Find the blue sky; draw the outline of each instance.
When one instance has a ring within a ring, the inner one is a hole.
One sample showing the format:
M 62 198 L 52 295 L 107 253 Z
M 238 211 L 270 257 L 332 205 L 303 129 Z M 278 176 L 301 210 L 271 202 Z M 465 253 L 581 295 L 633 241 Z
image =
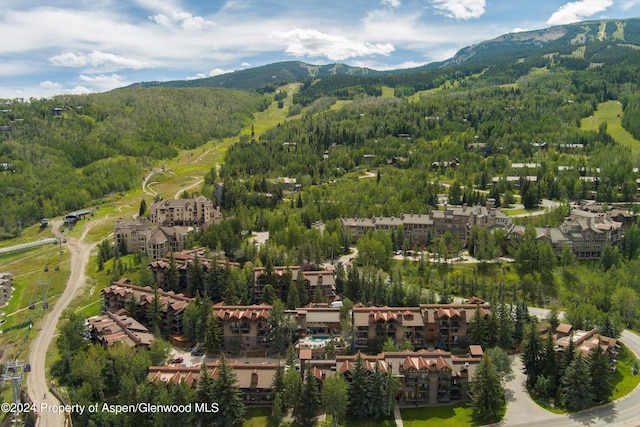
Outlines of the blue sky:
M 255 0 L 55 0 L 1 0 L 0 5 L 0 98 L 40 98 L 58 94 L 100 92 L 142 81 L 160 81 L 204 77 L 285 60 L 299 60 L 314 64 L 338 62 L 377 69 L 405 68 L 450 58 L 460 48 L 510 32 L 536 29 L 583 20 L 640 17 L 640 0 Z

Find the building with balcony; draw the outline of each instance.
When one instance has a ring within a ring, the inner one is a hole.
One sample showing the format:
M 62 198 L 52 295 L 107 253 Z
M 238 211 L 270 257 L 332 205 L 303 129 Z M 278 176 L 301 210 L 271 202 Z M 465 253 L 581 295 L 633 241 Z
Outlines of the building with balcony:
M 152 204 L 149 209 L 149 217 L 152 223 L 168 226 L 184 226 L 205 228 L 213 224 L 219 224 L 222 220 L 222 215 L 211 200 L 203 196 L 194 198 L 165 200 L 161 200 Z
M 495 207 L 495 201 L 488 199 L 486 207 L 482 206 L 469 207 L 465 205 L 460 207 L 447 207 L 443 210 L 434 210 L 427 214 L 403 214 L 398 217 L 340 218 L 344 232 L 350 233 L 353 243 L 368 232 L 378 230 L 393 231 L 402 230 L 404 239 L 411 245 L 416 244 L 422 245 L 437 239 L 445 233 L 449 232 L 466 244 L 470 236 L 471 228 L 475 226 L 493 229 L 498 228 L 508 229 L 512 223 L 511 218 Z
M 87 321 L 89 326 L 89 332 L 93 341 L 101 343 L 108 346 L 121 342 L 130 347 L 141 348 L 150 348 L 155 338 L 149 330 L 135 319 L 129 316 L 125 309 L 121 309 L 114 313 L 107 311 L 102 315 L 90 317 Z
M 161 258 L 172 252 L 182 251 L 186 246 L 189 229 L 188 227 L 174 226 L 165 226 L 152 223 L 145 218 L 127 219 L 119 219 L 114 226 L 114 236 L 116 247 L 120 248 L 125 247 L 128 253 L 144 252 L 153 260 Z
M 466 348 L 468 344 L 467 338 L 469 324 L 479 307 L 481 315 L 486 316 L 490 315 L 490 305 L 485 303 L 480 305 L 472 304 L 424 304 L 417 307 L 376 307 L 354 306 L 352 310 L 354 335 L 353 340 L 355 349 L 380 348 L 385 339 L 390 338 L 396 345 L 400 345 L 406 340 L 410 342 L 415 349 L 438 348 L 442 349 L 459 348 Z
M 277 363 L 248 363 L 237 361 L 228 361 L 228 365 L 234 372 L 236 376 L 236 384 L 241 391 L 244 404 L 248 406 L 272 406 L 272 393 L 271 386 L 277 370 Z M 184 382 L 193 388 L 196 388 L 201 372 L 201 366 L 192 366 L 170 365 L 168 366 L 153 366 L 149 367 L 147 379 L 151 381 L 157 381 L 164 384 Z M 208 373 L 213 379 L 217 378 L 220 363 L 218 359 L 214 362 L 207 364 Z
M 421 351 L 386 352 L 373 356 L 361 355 L 368 371 L 376 370 L 376 366 L 387 375 L 394 375 L 400 379 L 401 387 L 399 401 L 400 405 L 409 405 L 422 406 L 438 404 L 446 404 L 453 401 L 464 401 L 469 400 L 469 383 L 481 358 L 466 356 L 462 357 L 440 350 L 431 351 L 419 350 Z M 336 357 L 336 371 L 350 380 L 350 376 L 354 368 L 357 355 Z
M 268 347 L 270 328 L 268 322 L 271 309 L 271 305 L 264 304 L 248 306 L 229 306 L 221 302 L 213 305 L 214 312 L 220 320 L 224 339 L 224 348 L 228 351 L 239 351 L 265 349 Z
M 160 305 L 162 329 L 169 334 L 182 335 L 182 315 L 187 305 L 194 301 L 193 299 L 171 291 L 155 290 L 150 287 L 142 287 L 133 285 L 131 281 L 125 277 L 115 282 L 110 286 L 102 290 L 103 302 L 103 308 L 105 312 L 116 312 L 122 309 L 129 311 L 134 308 L 136 313 L 129 313 L 134 317 L 144 321 L 148 318 L 147 311 L 149 306 L 155 297 L 159 298 Z
M 313 300 L 317 291 L 326 301 L 333 301 L 336 296 L 336 291 L 335 274 L 334 270 L 306 271 L 302 270 L 299 266 L 275 266 L 270 272 L 264 267 L 255 267 L 252 291 L 253 295 L 252 300 L 257 303 L 263 300 L 265 286 L 271 285 L 277 297 L 286 302 L 290 285 L 295 282 L 302 283 L 308 294 L 309 300 Z

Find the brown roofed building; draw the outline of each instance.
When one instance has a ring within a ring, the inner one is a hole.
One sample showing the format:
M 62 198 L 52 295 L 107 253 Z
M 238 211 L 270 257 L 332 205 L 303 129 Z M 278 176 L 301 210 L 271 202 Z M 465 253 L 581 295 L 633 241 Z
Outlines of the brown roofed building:
M 89 332 L 93 340 L 111 346 L 118 342 L 122 342 L 130 347 L 142 347 L 149 348 L 154 340 L 153 334 L 145 327 L 136 320 L 128 315 L 125 310 L 119 310 L 116 313 L 106 312 L 103 315 L 90 317 L 87 321 L 89 325 Z
M 272 406 L 271 393 L 271 387 L 277 368 L 277 364 L 273 363 L 246 363 L 239 361 L 229 361 L 227 366 L 231 367 L 236 375 L 237 385 L 242 393 L 243 402 L 247 405 L 256 406 Z M 148 373 L 148 381 L 158 381 L 167 384 L 171 382 L 176 383 L 184 382 L 193 388 L 197 387 L 197 383 L 201 373 L 201 366 L 150 366 Z M 214 362 L 207 364 L 208 371 L 212 378 L 217 378 L 220 361 L 218 360 Z
M 205 248 L 200 247 L 192 249 L 168 253 L 163 257 L 151 262 L 148 266 L 155 276 L 157 286 L 168 291 L 169 273 L 171 266 L 171 257 L 173 257 L 173 261 L 178 272 L 178 292 L 191 296 L 187 291 L 187 285 L 189 281 L 189 267 L 193 265 L 197 261 L 201 265 L 203 272 L 208 272 L 215 267 L 223 270 L 228 266 L 234 268 L 240 268 L 242 265 L 236 262 L 230 262 L 220 253 L 218 258 L 210 258 L 210 252 Z
M 422 350 L 415 352 L 407 351 L 382 353 L 375 356 L 362 355 L 365 366 L 368 370 L 374 370 L 376 365 L 385 373 L 398 376 L 401 381 L 401 391 L 400 404 L 422 406 L 437 403 L 445 403 L 455 400 L 469 400 L 468 392 L 470 380 L 480 359 L 476 358 L 462 358 L 441 350 L 429 351 Z M 355 364 L 356 355 L 336 357 L 336 371 L 349 379 Z
M 219 224 L 222 220 L 222 215 L 211 200 L 203 196 L 194 198 L 165 200 L 161 200 L 152 204 L 149 209 L 149 215 L 152 223 L 168 226 L 206 227 L 212 224 Z
M 304 280 L 304 285 L 306 289 L 310 300 L 313 300 L 317 290 L 323 298 L 329 301 L 333 301 L 336 295 L 335 270 L 331 269 L 315 271 L 302 271 L 300 266 L 277 266 L 272 269 L 270 275 L 265 267 L 254 267 L 253 302 L 259 302 L 263 300 L 265 286 L 269 284 L 273 287 L 276 296 L 286 302 L 289 287 L 291 283 L 299 281 L 301 272 Z
M 469 322 L 476 313 L 476 306 L 480 309 L 481 315 L 486 316 L 490 314 L 490 304 L 424 304 L 419 307 L 376 307 L 354 306 L 352 310 L 354 334 L 354 344 L 356 349 L 377 348 L 389 337 L 397 346 L 406 340 L 410 342 L 415 349 L 435 348 L 435 347 L 448 349 L 454 347 L 465 348 L 468 343 L 467 338 Z
M 247 350 L 266 349 L 268 343 L 270 330 L 268 320 L 272 306 L 265 304 L 246 306 L 229 306 L 222 302 L 213 305 L 214 312 L 220 320 L 224 338 L 224 348 L 231 351 L 242 350 Z
M 186 244 L 189 230 L 187 227 L 169 226 L 163 226 L 158 224 L 154 224 L 145 218 L 137 218 L 128 220 L 119 219 L 114 226 L 114 235 L 116 246 L 119 248 L 125 246 L 127 249 L 127 253 L 144 252 L 152 259 L 158 259 L 170 252 L 180 251 L 184 249 Z
M 137 317 L 141 319 L 147 319 L 147 309 L 154 297 L 154 290 L 150 287 L 142 287 L 133 285 L 129 279 L 125 278 L 121 278 L 110 286 L 102 290 L 104 307 L 105 311 L 116 312 L 121 309 L 126 309 L 127 304 L 134 303 L 138 312 Z M 161 313 L 164 330 L 171 334 L 182 335 L 182 314 L 187 305 L 193 301 L 193 298 L 186 297 L 182 294 L 177 294 L 171 291 L 163 291 L 159 289 L 157 291 L 160 301 Z

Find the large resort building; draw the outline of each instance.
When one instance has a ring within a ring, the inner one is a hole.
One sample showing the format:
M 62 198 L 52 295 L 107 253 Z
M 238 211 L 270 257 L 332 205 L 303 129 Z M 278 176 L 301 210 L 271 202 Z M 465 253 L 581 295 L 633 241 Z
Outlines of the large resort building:
M 495 200 L 488 198 L 486 207 L 482 206 L 469 207 L 465 206 L 459 207 L 447 207 L 443 210 L 435 210 L 427 214 L 403 214 L 398 217 L 341 218 L 341 223 L 344 231 L 350 234 L 354 242 L 368 232 L 378 230 L 402 230 L 405 241 L 409 242 L 411 246 L 415 244 L 424 245 L 437 239 L 448 231 L 466 244 L 469 238 L 473 226 L 485 228 L 501 228 L 508 230 L 512 223 L 511 218 L 495 207 Z
M 186 247 L 188 234 L 193 227 L 205 228 L 213 224 L 219 224 L 222 220 L 221 212 L 214 206 L 212 201 L 203 196 L 191 199 L 162 200 L 153 204 L 150 208 L 150 219 L 143 218 L 123 219 L 118 220 L 114 226 L 115 243 L 118 248 L 125 247 L 128 253 L 145 252 L 151 259 L 155 260 L 165 256 L 170 252 L 183 251 Z
M 513 224 L 510 218 L 498 208 L 493 207 L 494 202 L 488 198 L 487 207 L 477 206 L 472 208 L 464 207 L 449 207 L 444 210 L 435 210 L 428 214 L 404 214 L 399 217 L 341 218 L 343 230 L 349 234 L 354 242 L 367 233 L 374 230 L 397 231 L 402 230 L 404 239 L 409 242 L 411 247 L 415 244 L 422 245 L 433 242 L 448 231 L 466 245 L 471 235 L 471 230 L 475 226 L 492 230 L 499 228 L 504 229 L 509 238 L 517 240 L 524 235 L 525 227 Z M 622 225 L 628 222 L 629 214 L 618 210 L 613 213 L 593 212 L 574 208 L 559 227 L 536 227 L 536 238 L 550 243 L 556 256 L 560 258 L 564 246 L 570 246 L 577 259 L 599 259 L 605 246 L 621 247 L 623 239 Z
M 478 310 L 483 317 L 490 316 L 490 305 L 486 304 L 425 304 L 418 307 L 374 307 L 354 306 L 352 310 L 354 335 L 354 347 L 361 350 L 378 346 L 389 337 L 395 345 L 400 345 L 406 340 L 416 349 L 438 348 L 442 349 L 459 348 L 466 348 L 468 344 L 468 333 L 469 323 Z

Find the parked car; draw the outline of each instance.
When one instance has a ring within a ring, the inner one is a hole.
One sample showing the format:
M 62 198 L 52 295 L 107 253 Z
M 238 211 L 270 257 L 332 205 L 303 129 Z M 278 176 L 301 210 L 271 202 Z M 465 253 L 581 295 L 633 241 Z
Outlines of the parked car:
M 196 356 L 203 356 L 204 354 L 204 353 L 201 349 L 197 348 L 195 348 L 191 351 L 191 355 Z
M 178 356 L 174 358 L 174 363 L 183 363 L 184 359 L 182 358 L 184 357 Z

